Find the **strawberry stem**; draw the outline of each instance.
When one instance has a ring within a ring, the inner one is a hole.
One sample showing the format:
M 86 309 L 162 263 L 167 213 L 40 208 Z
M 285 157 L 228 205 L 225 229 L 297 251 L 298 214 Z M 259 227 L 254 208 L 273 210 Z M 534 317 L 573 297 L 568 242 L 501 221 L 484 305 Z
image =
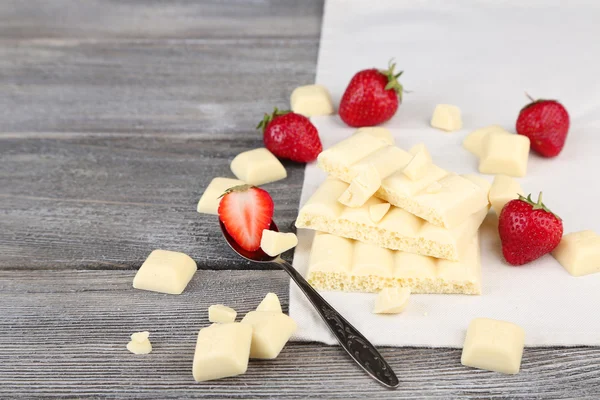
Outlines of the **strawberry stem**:
M 537 101 L 529 94 L 530 93 L 525 92 L 526 97 L 532 102 L 533 102 L 533 103 Z
M 388 81 L 387 85 L 385 86 L 385 90 L 394 90 L 397 94 L 399 96 L 399 100 L 402 101 L 403 87 L 398 81 L 398 78 L 403 74 L 403 70 L 396 74 L 394 70 L 396 66 L 394 59 L 390 59 L 387 70 L 380 70 L 380 72 L 387 77 Z
M 280 116 L 287 114 L 291 112 L 291 110 L 280 110 L 279 111 L 277 107 L 274 107 L 274 111 L 271 114 L 265 113 L 262 120 L 257 125 L 256 129 L 262 129 L 263 134 L 267 126 L 275 117 Z
M 520 193 L 518 199 L 527 203 L 531 205 L 533 210 L 542 210 L 549 213 L 553 215 L 558 219 L 561 220 L 561 218 L 550 210 L 542 201 L 542 192 L 540 192 L 537 202 L 536 202 L 531 198 L 531 194 L 530 193 L 527 197 L 523 197 Z

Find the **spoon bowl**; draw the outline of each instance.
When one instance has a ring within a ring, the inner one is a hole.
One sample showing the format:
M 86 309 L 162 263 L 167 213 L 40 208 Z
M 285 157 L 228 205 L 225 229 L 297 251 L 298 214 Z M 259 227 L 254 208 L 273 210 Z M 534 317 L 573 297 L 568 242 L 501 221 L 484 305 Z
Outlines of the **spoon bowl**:
M 228 233 L 226 228 L 222 221 L 219 218 L 219 223 L 224 237 L 231 248 L 235 252 L 244 258 L 249 261 L 260 263 L 268 263 L 275 262 L 279 256 L 272 257 L 267 254 L 261 249 L 254 251 L 249 251 L 241 247 L 229 233 Z M 271 221 L 270 230 L 278 232 L 278 229 L 274 221 Z

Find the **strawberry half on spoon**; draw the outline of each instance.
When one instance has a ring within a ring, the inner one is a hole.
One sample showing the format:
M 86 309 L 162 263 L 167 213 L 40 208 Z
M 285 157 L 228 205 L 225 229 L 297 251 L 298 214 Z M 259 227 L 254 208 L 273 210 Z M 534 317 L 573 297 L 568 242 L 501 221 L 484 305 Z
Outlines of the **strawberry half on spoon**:
M 248 251 L 255 251 L 259 249 L 263 230 L 269 229 L 272 219 L 274 211 L 274 204 L 272 199 L 268 192 L 262 189 L 248 185 L 240 185 L 228 189 L 223 195 L 219 205 L 218 212 L 219 218 L 224 225 L 229 234 L 242 248 Z

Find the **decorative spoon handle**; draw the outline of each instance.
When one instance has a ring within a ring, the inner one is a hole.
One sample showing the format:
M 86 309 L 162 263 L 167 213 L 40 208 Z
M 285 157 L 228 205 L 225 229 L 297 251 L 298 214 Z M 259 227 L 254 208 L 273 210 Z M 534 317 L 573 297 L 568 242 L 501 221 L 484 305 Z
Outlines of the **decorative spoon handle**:
M 392 369 L 373 345 L 355 328 L 326 301 L 318 293 L 290 264 L 278 258 L 276 263 L 286 271 L 308 298 L 331 331 L 345 350 L 354 360 L 358 364 L 371 376 L 385 386 L 389 388 L 395 388 L 399 385 L 399 381 Z

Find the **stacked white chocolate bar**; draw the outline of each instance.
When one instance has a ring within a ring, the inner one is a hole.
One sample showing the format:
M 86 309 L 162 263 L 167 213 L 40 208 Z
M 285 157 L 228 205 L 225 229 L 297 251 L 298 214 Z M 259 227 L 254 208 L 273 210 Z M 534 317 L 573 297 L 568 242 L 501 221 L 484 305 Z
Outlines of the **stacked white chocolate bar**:
M 397 148 L 390 132 L 383 128 L 363 128 L 347 139 L 322 152 L 318 159 L 318 165 L 330 175 L 300 210 L 296 227 L 317 230 L 312 246 L 307 279 L 316 289 L 364 292 L 378 292 L 384 288 L 397 286 L 408 287 L 415 293 L 450 293 L 481 294 L 481 267 L 477 232 L 489 208 L 488 194 L 491 184 L 477 176 L 463 176 L 451 173 L 433 164 L 431 157 L 423 145 L 418 145 L 407 151 Z

